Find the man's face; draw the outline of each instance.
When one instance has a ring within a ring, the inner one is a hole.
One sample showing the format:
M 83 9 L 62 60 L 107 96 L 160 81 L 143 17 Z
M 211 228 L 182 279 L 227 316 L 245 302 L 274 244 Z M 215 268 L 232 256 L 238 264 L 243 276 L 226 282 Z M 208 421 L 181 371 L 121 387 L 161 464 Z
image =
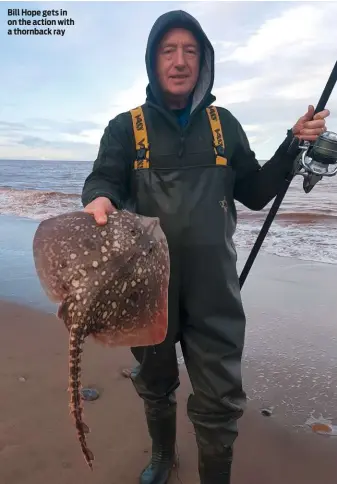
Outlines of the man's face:
M 157 59 L 157 73 L 161 87 L 165 94 L 175 97 L 187 97 L 193 90 L 197 82 L 199 71 L 200 54 L 198 42 L 190 31 L 178 28 L 169 31 L 163 38 L 158 46 Z

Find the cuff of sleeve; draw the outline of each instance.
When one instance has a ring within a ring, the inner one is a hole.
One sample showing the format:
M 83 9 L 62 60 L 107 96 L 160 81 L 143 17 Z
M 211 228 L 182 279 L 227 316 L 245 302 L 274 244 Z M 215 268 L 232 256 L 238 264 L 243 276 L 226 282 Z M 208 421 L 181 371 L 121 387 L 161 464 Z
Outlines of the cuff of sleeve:
M 290 130 L 287 130 L 287 135 L 286 137 L 279 147 L 277 151 L 278 154 L 283 156 L 289 154 L 288 151 L 295 137 L 292 131 L 292 129 L 288 129 Z
M 122 203 L 119 198 L 115 196 L 111 193 L 109 192 L 99 191 L 95 191 L 86 196 L 82 196 L 82 204 L 84 207 L 90 203 L 94 200 L 99 197 L 104 197 L 108 198 L 111 202 L 118 210 L 122 208 Z

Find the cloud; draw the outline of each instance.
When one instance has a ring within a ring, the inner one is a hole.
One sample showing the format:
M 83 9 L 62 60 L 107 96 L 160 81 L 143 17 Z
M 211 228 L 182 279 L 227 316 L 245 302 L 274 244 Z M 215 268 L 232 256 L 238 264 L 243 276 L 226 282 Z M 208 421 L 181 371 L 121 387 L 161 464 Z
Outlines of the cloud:
M 287 57 L 294 55 L 299 56 L 317 43 L 317 33 L 321 24 L 325 17 L 324 10 L 320 7 L 309 5 L 304 5 L 287 10 L 279 17 L 269 19 L 247 40 L 243 46 L 238 47 L 229 55 L 220 60 L 219 62 L 225 62 L 233 60 L 245 64 L 253 64 L 253 63 L 272 59 L 274 55 Z
M 6 159 L 27 159 L 62 160 L 92 161 L 96 158 L 97 152 L 97 147 L 84 142 L 62 141 L 51 141 L 35 136 L 23 136 L 15 139 L 11 138 L 5 138 L 0 136 L 0 146 L 6 146 Z
M 101 126 L 92 121 L 84 120 L 80 121 L 76 120 L 72 120 L 64 121 L 42 118 L 32 118 L 28 120 L 32 126 L 36 129 L 49 130 L 55 130 L 61 133 L 78 134 L 85 130 L 95 129 Z
M 257 132 L 262 130 L 263 129 L 263 125 L 253 124 L 246 124 L 242 126 L 245 130 L 246 131 L 253 132 Z
M 189 13 L 198 19 L 203 19 L 209 16 L 213 16 L 215 10 L 221 10 L 221 14 L 227 13 L 231 10 L 233 5 L 232 2 L 211 2 L 213 1 L 194 1 L 190 2 L 188 1 L 181 3 L 178 8 Z
M 103 126 L 102 129 L 83 130 L 80 134 L 65 134 L 64 137 L 63 137 L 65 141 L 76 143 L 81 143 L 94 146 L 97 147 L 99 143 L 103 133 Z
M 249 102 L 255 98 L 262 91 L 263 85 L 267 83 L 267 80 L 261 77 L 246 79 L 230 83 L 218 88 L 214 88 L 214 94 L 217 98 L 217 103 L 228 106 L 232 104 L 241 103 L 245 103 Z
M 326 64 L 317 66 L 310 69 L 310 73 L 301 71 L 292 79 L 282 85 L 277 87 L 274 92 L 275 97 L 278 97 L 283 99 L 302 100 L 317 97 L 317 94 L 321 92 L 330 74 L 332 66 L 331 62 Z
M 69 152 L 75 151 L 78 157 L 80 152 L 83 151 L 86 160 L 90 152 L 89 158 L 93 156 L 94 152 L 92 148 L 96 151 L 100 139 L 102 135 L 102 126 L 92 121 L 60 121 L 48 119 L 36 119 L 32 118 L 27 120 L 25 124 L 21 123 L 0 121 L 0 130 L 3 134 L 0 138 L 0 145 L 13 147 L 18 146 L 24 146 L 29 149 L 34 148 L 46 148 L 53 150 L 57 153 L 66 151 Z
M 39 131 L 48 131 L 52 132 L 55 131 L 60 133 L 73 134 L 80 134 L 86 130 L 90 130 L 100 128 L 100 125 L 92 121 L 60 121 L 51 119 L 41 118 L 28 118 L 25 123 L 4 121 L 5 120 L 0 120 L 0 131 L 14 131 L 23 132 L 28 130 Z
M 26 136 L 19 138 L 16 142 L 27 147 L 45 147 L 49 145 L 50 147 L 51 142 L 48 141 L 42 138 L 41 138 L 34 136 Z
M 73 149 L 77 146 L 77 150 L 80 146 L 80 148 L 87 148 L 86 143 L 77 143 L 73 141 L 51 141 L 35 136 L 24 136 L 16 140 L 16 144 L 22 145 L 26 147 L 41 148 L 47 148 L 45 147 L 53 148 L 57 150 L 62 150 Z
M 99 125 L 106 125 L 108 121 L 118 115 L 119 113 L 127 111 L 143 104 L 146 96 L 145 92 L 148 81 L 146 74 L 145 66 L 140 72 L 135 81 L 130 86 L 113 93 L 106 103 L 107 106 L 105 110 L 94 114 L 92 119 Z
M 313 3 L 300 5 L 282 4 L 279 11 L 274 14 L 270 12 L 258 28 L 242 38 L 238 46 L 221 56 L 217 65 L 217 83 L 214 91 L 217 97 L 217 104 L 228 107 L 244 126 L 259 125 L 259 133 L 247 132 L 249 139 L 258 154 L 263 153 L 263 158 L 270 157 L 284 138 L 286 132 L 306 110 L 309 104 L 316 105 L 336 60 L 336 33 L 335 20 L 337 13 L 337 5 L 330 2 L 324 2 L 324 9 L 321 3 Z M 334 92 L 327 105 L 332 114 L 327 121 L 328 128 L 336 131 L 337 113 L 337 96 Z
M 28 128 L 27 127 L 25 124 L 17 122 L 13 122 L 1 121 L 0 119 L 0 131 L 8 132 L 9 131 L 19 131 L 19 132 L 24 130 Z
M 52 6 L 66 9 L 76 23 L 75 28 L 70 28 L 65 37 L 40 40 L 32 38 L 5 39 L 2 67 L 6 75 L 0 79 L 0 133 L 1 157 L 18 158 L 95 159 L 100 139 L 108 122 L 117 115 L 145 102 L 145 91 L 148 81 L 144 61 L 144 51 L 148 33 L 156 17 L 165 11 L 182 8 L 196 17 L 213 43 L 215 49 L 216 69 L 214 92 L 217 98 L 216 104 L 227 107 L 242 124 L 258 157 L 264 159 L 270 157 L 283 139 L 287 130 L 305 111 L 309 103 L 316 103 L 336 59 L 336 31 L 337 5 L 333 2 L 186 2 L 164 3 L 154 2 L 116 3 L 112 2 L 82 3 L 80 10 L 76 3 L 63 2 Z M 336 131 L 337 97 L 335 92 L 328 103 L 332 114 L 328 121 L 328 128 Z

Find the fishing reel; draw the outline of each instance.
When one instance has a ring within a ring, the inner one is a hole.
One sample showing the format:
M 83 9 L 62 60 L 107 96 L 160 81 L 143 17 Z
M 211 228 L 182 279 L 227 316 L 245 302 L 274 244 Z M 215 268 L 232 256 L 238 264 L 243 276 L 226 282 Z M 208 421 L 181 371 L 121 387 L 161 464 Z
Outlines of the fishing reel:
M 303 176 L 303 188 L 306 193 L 309 193 L 316 184 L 318 182 L 324 177 L 331 177 L 337 175 L 337 134 L 330 131 L 326 131 L 320 135 L 314 143 L 305 141 L 298 147 L 301 151 L 297 158 L 297 169 L 295 174 Z

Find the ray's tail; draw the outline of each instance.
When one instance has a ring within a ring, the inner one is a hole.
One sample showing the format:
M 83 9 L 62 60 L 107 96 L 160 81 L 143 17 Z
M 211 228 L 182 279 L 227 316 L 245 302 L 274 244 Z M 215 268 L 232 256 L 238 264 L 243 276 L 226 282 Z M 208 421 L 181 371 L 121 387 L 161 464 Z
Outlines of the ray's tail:
M 92 462 L 94 460 L 94 456 L 87 446 L 85 437 L 85 433 L 89 433 L 89 428 L 82 420 L 83 410 L 80 392 L 80 379 L 81 371 L 80 367 L 81 357 L 85 336 L 85 332 L 84 328 L 75 323 L 70 329 L 69 342 L 69 386 L 68 390 L 71 396 L 70 403 L 70 412 L 74 418 L 79 440 L 83 454 L 87 463 L 91 469 L 93 469 Z

